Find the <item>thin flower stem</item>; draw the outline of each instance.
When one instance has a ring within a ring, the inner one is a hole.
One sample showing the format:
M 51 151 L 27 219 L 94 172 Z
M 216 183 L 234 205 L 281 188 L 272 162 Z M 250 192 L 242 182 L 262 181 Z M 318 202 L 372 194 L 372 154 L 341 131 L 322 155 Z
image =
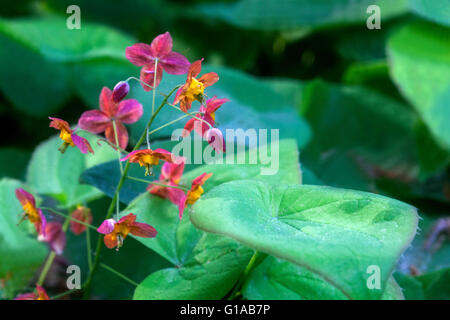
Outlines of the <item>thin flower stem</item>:
M 230 294 L 228 299 L 230 300 L 234 299 L 239 296 L 243 284 L 247 277 L 254 267 L 256 261 L 260 254 L 259 251 L 255 251 L 244 271 L 235 286 L 231 294 Z
M 154 87 L 142 81 L 138 78 L 134 77 L 130 77 L 126 79 L 125 82 L 129 82 L 129 80 L 135 80 L 148 87 L 152 89 L 154 89 Z
M 137 287 L 139 284 L 127 277 L 121 273 L 108 266 L 103 263 L 100 263 L 100 266 L 109 271 L 133 285 Z
M 50 300 L 55 300 L 62 297 L 67 295 L 80 289 L 72 289 L 67 291 L 66 291 L 56 295 L 50 298 Z
M 90 234 L 90 230 L 88 227 L 86 230 L 86 239 L 87 255 L 89 271 L 93 270 L 92 269 L 92 260 L 91 243 Z
M 177 122 L 189 116 L 192 116 L 199 113 L 203 113 L 201 112 L 195 112 L 191 113 L 187 113 L 184 115 L 163 125 L 149 132 L 149 136 L 150 135 L 160 130 Z
M 155 185 L 169 188 L 180 189 L 186 191 L 190 190 L 189 189 L 181 186 L 175 186 L 161 183 L 138 178 L 130 176 L 128 176 L 125 178 L 132 180 L 139 181 L 137 182 L 142 182 L 147 184 L 151 184 Z
M 98 229 L 94 226 L 72 217 L 64 213 L 58 211 L 51 208 L 45 207 L 41 207 L 41 209 L 49 211 L 53 213 L 64 217 L 70 221 L 71 220 L 83 225 L 94 230 L 96 230 Z
M 121 161 L 120 162 L 121 157 L 120 148 L 119 144 L 117 128 L 116 121 L 114 120 L 112 121 L 113 125 L 113 128 L 115 137 L 117 152 L 119 165 L 121 174 L 123 173 L 123 167 Z
M 168 103 L 168 105 L 192 117 L 193 118 L 194 118 L 202 122 L 206 123 L 209 127 L 211 129 L 214 127 L 208 122 L 203 119 L 200 118 L 190 113 L 186 113 L 178 107 L 172 104 Z
M 37 284 L 41 286 L 43 286 L 43 284 L 48 273 L 52 265 L 56 255 L 55 251 L 51 251 L 40 274 L 38 280 Z M 62 228 L 63 232 L 66 232 L 68 228 L 70 220 L 70 216 L 66 215 L 65 214 L 65 219 Z M 40 208 L 43 209 L 45 208 Z
M 90 295 L 92 280 L 95 273 L 97 269 L 99 264 L 100 254 L 101 248 L 102 250 L 103 235 L 99 235 L 97 242 L 93 267 L 89 274 L 87 279 L 83 286 L 84 290 L 84 298 L 87 299 Z M 157 115 L 167 102 L 169 98 L 180 86 L 176 86 L 163 100 L 159 107 L 151 117 L 148 122 L 146 127 L 140 138 L 133 149 L 133 151 L 137 150 L 141 146 L 145 139 L 147 134 L 147 128 L 150 128 L 154 120 Z M 128 172 L 130 165 L 130 161 L 127 161 L 120 179 L 117 186 L 112 200 L 109 207 L 106 215 L 105 220 L 110 218 L 113 212 L 116 202 L 117 197 L 122 187 Z

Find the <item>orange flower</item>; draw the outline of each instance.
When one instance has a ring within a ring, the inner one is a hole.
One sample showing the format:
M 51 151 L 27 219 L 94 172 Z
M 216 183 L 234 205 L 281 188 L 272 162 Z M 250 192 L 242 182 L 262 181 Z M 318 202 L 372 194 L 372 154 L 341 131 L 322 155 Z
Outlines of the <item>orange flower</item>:
M 70 129 L 69 124 L 65 121 L 61 119 L 57 118 L 49 117 L 51 121 L 49 126 L 61 131 L 60 132 L 60 137 L 63 142 L 62 146 L 58 150 L 62 153 L 64 153 L 68 146 L 72 147 L 77 146 L 83 154 L 89 152 L 94 153 L 94 152 L 90 144 L 86 139 L 79 136 L 75 134 L 73 130 Z
M 72 212 L 71 217 L 88 224 L 92 224 L 92 214 L 90 209 L 86 207 L 78 205 L 76 209 Z M 82 233 L 86 230 L 86 226 L 71 219 L 70 224 L 70 228 L 72 232 L 76 235 L 78 235 Z
M 104 241 L 105 245 L 109 248 L 117 247 L 117 251 L 122 245 L 123 247 L 123 242 L 129 233 L 134 234 L 132 235 L 148 238 L 152 238 L 157 235 L 157 231 L 151 226 L 147 224 L 135 222 L 137 216 L 131 213 L 121 218 L 117 223 L 114 219 L 108 219 L 103 222 L 97 230 L 100 233 L 105 234 Z
M 27 219 L 36 226 L 35 227 L 38 234 L 44 236 L 45 234 L 46 219 L 42 212 L 42 210 L 36 207 L 36 202 L 34 196 L 23 189 L 19 188 L 15 190 L 16 196 L 23 208 L 24 212 L 22 217 L 20 221 Z
M 181 220 L 185 208 L 188 204 L 191 205 L 195 203 L 200 197 L 204 192 L 202 186 L 208 178 L 209 179 L 212 175 L 212 173 L 206 174 L 208 173 L 203 173 L 203 174 L 194 179 L 191 185 L 191 189 L 188 192 L 184 197 L 185 198 L 180 199 L 178 206 L 179 208 L 179 216 Z
M 159 164 L 159 160 L 163 160 L 172 163 L 173 154 L 168 151 L 160 148 L 154 150 L 148 149 L 137 150 L 130 153 L 125 157 L 119 160 L 121 161 L 125 161 L 129 159 L 131 163 L 139 163 L 140 166 L 145 166 L 146 170 L 145 175 L 152 175 L 152 166 Z
M 36 293 L 28 293 L 22 294 L 17 296 L 14 300 L 50 300 L 45 290 L 45 289 L 38 285 L 36 285 Z
M 205 99 L 204 90 L 205 88 L 214 84 L 219 80 L 219 76 L 214 72 L 207 73 L 202 76 L 198 79 L 196 78 L 201 71 L 201 64 L 203 59 L 196 61 L 192 63 L 189 69 L 187 79 L 185 84 L 177 91 L 175 99 L 174 104 L 180 103 L 180 108 L 186 113 L 191 107 L 193 101 L 198 101 L 203 103 Z

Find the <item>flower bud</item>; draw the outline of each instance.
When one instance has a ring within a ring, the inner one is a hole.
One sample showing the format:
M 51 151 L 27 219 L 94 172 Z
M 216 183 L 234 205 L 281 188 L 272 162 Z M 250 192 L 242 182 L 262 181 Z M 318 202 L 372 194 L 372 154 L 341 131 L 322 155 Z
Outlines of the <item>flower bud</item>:
M 128 94 L 130 87 L 128 83 L 129 82 L 121 81 L 117 83 L 113 90 L 112 97 L 114 102 L 118 103 L 119 102 Z
M 205 133 L 205 137 L 212 148 L 218 152 L 225 152 L 225 143 L 224 138 L 222 133 L 219 129 L 215 128 L 211 128 Z

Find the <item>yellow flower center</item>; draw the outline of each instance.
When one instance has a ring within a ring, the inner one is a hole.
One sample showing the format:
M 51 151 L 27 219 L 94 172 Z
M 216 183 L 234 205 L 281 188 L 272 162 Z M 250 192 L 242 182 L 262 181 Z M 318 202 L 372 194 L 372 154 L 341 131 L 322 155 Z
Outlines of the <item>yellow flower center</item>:
M 194 190 L 189 192 L 186 202 L 191 205 L 195 203 L 200 197 L 203 193 L 204 192 L 203 188 L 199 185 Z
M 149 154 L 146 154 L 139 157 L 139 162 L 140 166 L 157 165 L 158 165 L 159 161 L 159 158 Z
M 39 214 L 37 210 L 33 205 L 31 202 L 27 202 L 24 206 L 23 204 L 23 209 L 28 218 L 30 222 L 34 223 L 40 220 Z
M 213 112 L 211 113 L 210 114 L 211 118 L 215 121 L 215 113 Z
M 60 134 L 60 138 L 66 143 L 73 147 L 74 145 L 74 144 L 72 140 L 71 133 L 67 132 L 66 130 L 62 129 Z
M 192 101 L 195 100 L 200 100 L 203 95 L 204 91 L 204 87 L 203 83 L 202 83 L 195 78 L 193 77 L 189 86 L 186 90 L 184 94 L 188 99 Z

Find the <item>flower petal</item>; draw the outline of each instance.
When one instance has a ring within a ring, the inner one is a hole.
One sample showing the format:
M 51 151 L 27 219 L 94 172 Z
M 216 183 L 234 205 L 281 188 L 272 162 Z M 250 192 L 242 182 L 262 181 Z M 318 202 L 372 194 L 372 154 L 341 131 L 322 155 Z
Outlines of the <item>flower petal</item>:
M 72 212 L 71 217 L 80 221 L 90 224 L 92 223 L 92 214 L 90 209 L 82 206 L 79 206 L 77 209 Z M 70 221 L 70 226 L 71 230 L 75 235 L 79 235 L 85 231 L 87 227 L 84 225 L 73 220 Z
M 64 130 L 70 133 L 73 131 L 70 129 L 69 123 L 64 120 L 58 118 L 50 117 L 48 118 L 51 120 L 52 120 L 49 125 L 49 127 L 52 127 L 59 130 Z
M 222 133 L 219 129 L 215 128 L 211 128 L 213 129 L 209 129 L 205 134 L 205 137 L 210 145 L 218 152 L 225 152 L 226 147 L 225 146 L 225 141 Z
M 192 104 L 192 101 L 187 98 L 185 98 L 180 101 L 180 109 L 184 112 L 189 112 L 187 111 L 191 108 Z
M 150 86 L 146 86 L 146 85 L 141 83 L 141 85 L 144 89 L 146 91 L 150 91 L 153 89 L 150 87 L 158 87 L 158 86 L 161 81 L 163 73 L 163 68 L 160 63 L 159 65 L 158 63 L 156 79 L 156 84 L 154 85 L 154 69 L 155 64 L 153 62 L 141 68 L 140 79 L 140 80 L 149 85 Z
M 116 238 L 115 235 L 111 234 L 108 234 L 104 236 L 104 242 L 105 246 L 111 249 L 117 246 L 117 242 L 118 243 Z
M 223 99 L 217 99 L 215 95 L 213 98 L 207 100 L 206 103 L 206 113 L 209 114 L 213 113 L 218 109 L 225 103 L 230 101 L 230 100 L 225 98 Z
M 134 213 L 130 213 L 127 215 L 122 217 L 118 222 L 119 224 L 126 223 L 128 225 L 132 225 L 135 221 L 136 219 L 136 215 L 132 214 Z
M 80 118 L 78 122 L 78 126 L 82 129 L 90 132 L 95 134 L 100 133 L 105 131 L 107 127 L 111 124 L 111 120 L 103 111 L 97 110 L 90 110 L 83 113 Z
M 181 220 L 183 215 L 184 210 L 186 206 L 186 204 L 187 194 L 186 196 L 183 192 L 183 196 L 178 199 L 179 216 L 180 221 Z
M 100 110 L 104 112 L 108 117 L 110 117 L 114 116 L 117 110 L 117 105 L 113 100 L 112 96 L 112 92 L 109 88 L 105 87 L 103 87 L 99 97 L 99 102 Z
M 71 134 L 71 137 L 74 144 L 79 148 L 82 153 L 86 154 L 87 152 L 94 153 L 94 152 L 90 144 L 87 139 L 81 137 L 75 134 Z
M 172 52 L 168 54 L 161 58 L 160 62 L 162 66 L 167 73 L 175 75 L 179 75 L 187 73 L 189 69 L 190 65 L 190 64 L 187 58 L 181 54 L 176 52 Z
M 21 204 L 23 206 L 27 204 L 27 203 L 31 203 L 34 208 L 36 205 L 35 199 L 33 195 L 30 193 L 21 188 L 19 188 L 15 190 L 15 193 L 17 198 Z
M 144 223 L 134 222 L 130 227 L 130 233 L 136 236 L 147 238 L 151 238 L 156 237 L 157 233 L 156 229 L 153 227 L 149 225 Z
M 126 127 L 121 123 L 117 121 L 116 124 L 117 131 L 117 135 L 119 142 L 119 146 L 121 149 L 125 149 L 127 147 L 128 143 L 128 133 Z M 116 145 L 116 141 L 115 136 L 114 129 L 113 125 L 111 125 L 106 128 L 105 132 L 105 136 L 109 142 L 110 141 L 112 144 Z
M 116 118 L 122 122 L 127 124 L 131 124 L 139 120 L 139 119 L 143 114 L 143 108 L 142 106 L 137 100 L 133 99 L 128 99 L 119 103 L 118 109 L 117 111 Z
M 103 222 L 97 230 L 99 233 L 104 234 L 109 234 L 112 232 L 113 232 L 116 221 L 113 219 L 106 219 L 108 220 L 104 220 Z
M 38 297 L 41 300 L 50 300 L 44 288 L 39 285 L 36 285 L 36 289 Z
M 201 71 L 201 66 L 203 59 L 203 58 L 201 59 L 196 61 L 192 63 L 190 67 L 189 66 L 188 75 L 188 79 L 192 78 L 193 77 L 197 77 L 198 75 Z
M 167 189 L 166 187 L 153 184 L 149 184 L 147 188 L 147 192 L 148 190 L 150 194 L 157 196 L 161 198 L 168 198 L 168 194 Z M 164 183 L 164 181 L 163 181 L 159 181 L 157 182 Z
M 177 183 L 181 178 L 184 170 L 186 158 L 182 157 L 178 157 L 174 163 L 165 162 L 161 169 L 161 173 L 160 178 L 163 180 L 168 180 Z
M 169 32 L 164 32 L 166 33 L 161 34 L 154 38 L 150 46 L 151 55 L 154 57 L 158 57 L 159 58 L 164 56 L 168 54 L 172 51 L 173 43 L 172 37 L 171 36 Z
M 212 173 L 204 173 L 197 177 L 193 180 L 191 190 L 193 190 L 196 186 L 201 185 L 203 185 L 207 179 L 209 179 L 212 175 Z
M 218 81 L 219 79 L 219 77 L 217 73 L 213 72 L 209 72 L 201 76 L 198 80 L 203 83 L 204 87 L 207 87 L 212 85 Z
M 152 155 L 157 157 L 165 161 L 173 163 L 175 159 L 176 160 L 175 156 L 170 152 L 166 150 L 161 148 L 156 148 L 158 149 L 153 150 Z
M 132 46 L 127 47 L 126 50 L 125 55 L 128 60 L 133 64 L 137 66 L 142 66 L 148 64 L 153 61 L 154 57 L 151 52 L 152 52 L 151 46 L 147 44 L 143 43 L 137 43 Z
M 192 118 L 191 119 L 187 121 L 184 127 L 184 129 L 182 133 L 182 137 L 186 137 L 189 136 L 190 132 L 194 129 L 194 124 L 195 126 L 196 119 Z
M 46 230 L 47 222 L 45 216 L 40 208 L 38 211 L 40 220 L 35 223 L 35 228 L 38 234 L 38 236 L 46 236 Z

